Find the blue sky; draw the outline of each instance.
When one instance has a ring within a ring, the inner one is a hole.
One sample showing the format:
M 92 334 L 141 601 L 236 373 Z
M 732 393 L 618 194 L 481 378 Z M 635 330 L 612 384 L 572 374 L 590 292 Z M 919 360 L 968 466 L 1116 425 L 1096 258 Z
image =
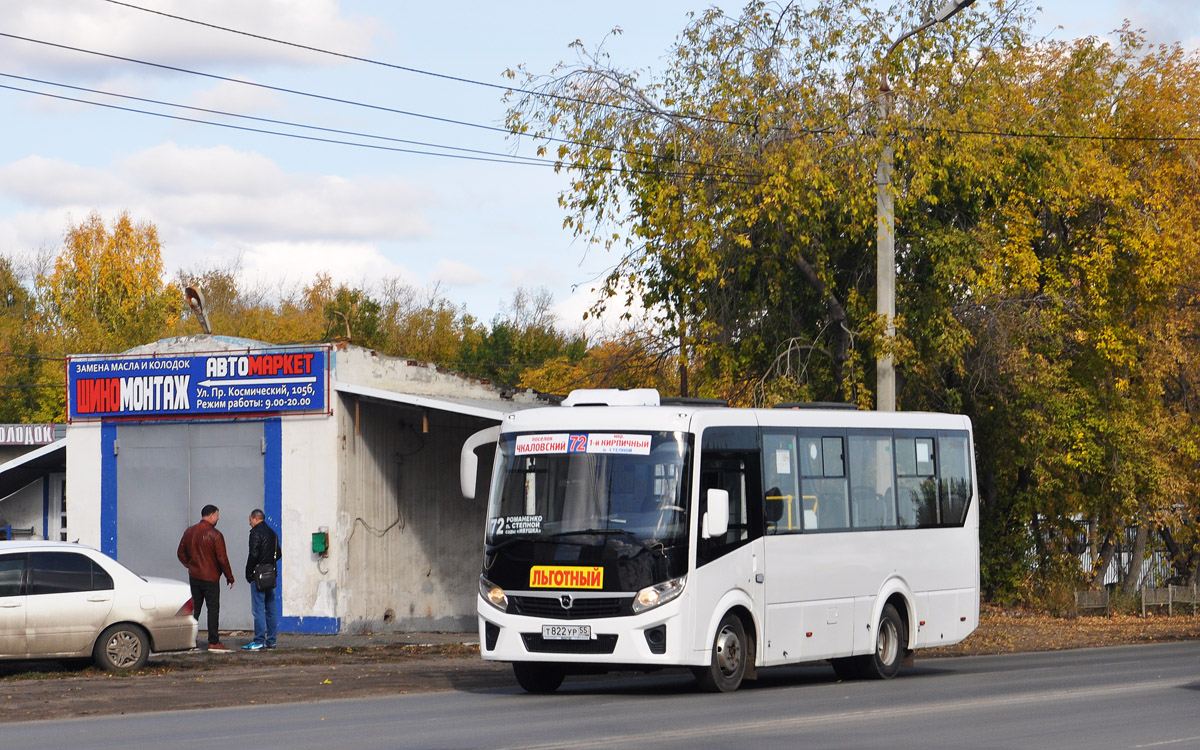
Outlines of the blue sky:
M 584 249 L 564 229 L 556 198 L 566 179 L 545 168 L 354 148 L 162 119 L 0 89 L 0 253 L 27 261 L 57 246 L 68 224 L 98 210 L 107 220 L 124 210 L 159 227 L 167 272 L 239 260 L 244 282 L 272 292 L 306 283 L 320 270 L 350 284 L 369 286 L 391 277 L 420 288 L 438 287 L 441 294 L 486 322 L 504 308 L 518 286 L 550 289 L 564 325 L 575 326 L 593 298 L 592 283 L 606 272 L 614 258 Z M 706 6 L 671 0 L 612 0 L 604 3 L 514 2 L 416 3 L 373 0 L 130 0 L 132 4 L 291 41 L 454 76 L 503 85 L 502 71 L 521 64 L 538 73 L 573 55 L 566 45 L 577 39 L 595 47 L 617 25 L 625 32 L 604 42 L 615 64 L 658 70 L 689 12 Z M 0 0 L 0 32 L 101 52 L 484 126 L 502 126 L 505 108 L 496 89 L 353 62 L 208 29 L 99 0 Z M 509 150 L 503 135 L 480 128 L 296 96 L 0 37 L 0 73 L 279 120 L 500 153 Z M 1060 39 L 1106 34 L 1128 17 L 1154 40 L 1200 47 L 1200 4 L 1192 0 L 1045 0 L 1038 31 Z M 2 85 L 253 127 L 300 132 L 294 129 L 186 112 L 2 77 Z M 733 14 L 742 3 L 716 4 Z M 388 142 L 390 147 L 429 150 L 419 146 Z

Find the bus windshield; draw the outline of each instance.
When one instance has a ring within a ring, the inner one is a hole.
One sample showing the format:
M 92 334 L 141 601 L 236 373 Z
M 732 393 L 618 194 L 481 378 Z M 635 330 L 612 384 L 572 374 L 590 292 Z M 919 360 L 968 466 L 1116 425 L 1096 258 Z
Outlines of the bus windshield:
M 619 537 L 641 546 L 673 546 L 687 541 L 687 479 L 691 453 L 690 440 L 682 433 L 660 432 L 626 433 L 577 432 L 504 435 L 500 438 L 498 462 L 489 503 L 486 543 L 495 545 L 518 539 L 604 545 L 610 537 Z

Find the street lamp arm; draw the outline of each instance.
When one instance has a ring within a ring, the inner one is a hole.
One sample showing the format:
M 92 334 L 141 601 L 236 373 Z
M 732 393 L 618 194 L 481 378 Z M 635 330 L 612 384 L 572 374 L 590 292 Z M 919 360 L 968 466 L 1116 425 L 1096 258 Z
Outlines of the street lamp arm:
M 881 62 L 884 63 L 905 40 L 931 27 L 948 19 L 973 4 L 976 0 L 946 0 L 945 4 L 937 11 L 934 16 L 920 25 L 904 33 L 891 44 L 885 53 Z M 885 70 L 883 77 L 882 91 L 886 92 L 890 90 L 887 80 L 887 75 Z
M 904 33 L 891 44 L 881 60 L 885 62 L 904 41 L 932 26 L 939 22 L 936 17 L 926 21 L 920 25 Z

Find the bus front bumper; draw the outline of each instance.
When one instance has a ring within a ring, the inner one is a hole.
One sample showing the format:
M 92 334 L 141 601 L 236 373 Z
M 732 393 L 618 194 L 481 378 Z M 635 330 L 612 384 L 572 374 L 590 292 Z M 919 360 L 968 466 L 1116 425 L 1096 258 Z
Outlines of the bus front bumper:
M 563 620 L 510 614 L 500 611 L 479 599 L 478 620 L 481 656 L 486 660 L 509 662 L 552 662 L 568 664 L 654 667 L 689 664 L 694 654 L 686 648 L 684 618 L 680 602 L 674 601 L 636 615 L 574 620 Z M 589 635 L 582 638 L 574 626 L 587 626 Z

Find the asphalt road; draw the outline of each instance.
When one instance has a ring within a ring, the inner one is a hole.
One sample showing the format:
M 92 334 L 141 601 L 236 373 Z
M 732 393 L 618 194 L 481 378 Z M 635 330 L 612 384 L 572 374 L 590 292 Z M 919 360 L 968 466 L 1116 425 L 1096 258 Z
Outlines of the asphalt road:
M 1177 643 L 1031 654 L 922 660 L 892 681 L 838 683 L 827 665 L 762 671 L 759 680 L 728 696 L 700 694 L 687 672 L 571 678 L 556 695 L 532 697 L 512 688 L 241 708 L 203 710 L 0 725 L 0 742 L 4 748 L 145 748 L 200 749 L 253 747 L 257 750 L 346 747 L 363 748 L 765 748 L 790 747 L 831 748 L 1200 748 L 1200 724 L 1195 717 L 1200 694 L 1200 642 Z

